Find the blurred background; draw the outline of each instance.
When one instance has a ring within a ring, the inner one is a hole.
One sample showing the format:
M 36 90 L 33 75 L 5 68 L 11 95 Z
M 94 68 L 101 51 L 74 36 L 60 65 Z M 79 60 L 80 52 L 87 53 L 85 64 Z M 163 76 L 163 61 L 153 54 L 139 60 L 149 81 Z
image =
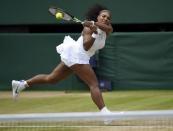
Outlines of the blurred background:
M 64 9 L 83 20 L 85 12 L 94 4 L 97 3 L 104 5 L 112 12 L 112 23 L 114 31 L 107 39 L 105 48 L 99 51 L 91 60 L 91 64 L 99 80 L 101 89 L 106 90 L 157 89 L 173 89 L 173 15 L 172 0 L 135 0 L 131 1 L 127 0 L 88 0 L 84 1 L 78 0 L 12 0 L 1 0 L 0 3 L 0 90 L 11 90 L 11 80 L 16 79 L 16 80 L 27 79 L 39 73 L 48 73 L 60 62 L 60 58 L 55 49 L 57 45 L 61 44 L 65 35 L 71 35 L 74 39 L 78 38 L 82 30 L 82 25 L 57 20 L 48 13 L 48 8 L 53 5 Z M 84 90 L 88 89 L 85 84 L 74 75 L 71 75 L 69 78 L 55 85 L 42 85 L 32 90 Z

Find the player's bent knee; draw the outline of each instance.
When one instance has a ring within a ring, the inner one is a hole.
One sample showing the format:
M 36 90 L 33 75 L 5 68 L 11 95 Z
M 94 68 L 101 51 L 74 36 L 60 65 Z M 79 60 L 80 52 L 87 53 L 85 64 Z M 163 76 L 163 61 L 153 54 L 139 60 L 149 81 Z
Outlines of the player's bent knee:
M 94 84 L 93 84 L 88 87 L 90 87 L 90 91 L 91 90 L 99 89 L 99 85 L 96 83 Z
M 46 79 L 46 82 L 50 84 L 55 84 L 57 82 L 56 78 L 51 75 L 48 75 Z

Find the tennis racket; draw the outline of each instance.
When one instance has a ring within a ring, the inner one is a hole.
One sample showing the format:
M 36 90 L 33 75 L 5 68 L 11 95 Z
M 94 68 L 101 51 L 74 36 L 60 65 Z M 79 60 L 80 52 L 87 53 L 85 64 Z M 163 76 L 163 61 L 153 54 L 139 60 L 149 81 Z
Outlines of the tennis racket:
M 54 16 L 59 12 L 63 14 L 63 18 L 61 19 L 68 21 L 73 21 L 74 22 L 83 24 L 84 22 L 80 20 L 66 11 L 63 10 L 63 9 L 55 7 L 50 7 L 48 10 L 50 14 Z

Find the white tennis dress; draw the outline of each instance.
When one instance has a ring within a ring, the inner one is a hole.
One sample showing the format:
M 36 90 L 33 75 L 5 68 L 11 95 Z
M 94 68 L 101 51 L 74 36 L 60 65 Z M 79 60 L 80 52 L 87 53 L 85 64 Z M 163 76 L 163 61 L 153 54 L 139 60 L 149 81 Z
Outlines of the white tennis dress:
M 58 45 L 56 48 L 57 51 L 60 55 L 62 61 L 69 67 L 75 64 L 89 64 L 89 61 L 90 57 L 94 55 L 96 51 L 104 47 L 105 46 L 106 34 L 105 32 L 100 29 L 97 29 L 98 35 L 98 36 L 95 40 L 91 48 L 87 51 L 84 50 L 83 43 L 83 36 L 81 35 L 78 39 L 77 41 L 76 41 L 69 36 L 65 36 L 65 37 L 62 44 Z

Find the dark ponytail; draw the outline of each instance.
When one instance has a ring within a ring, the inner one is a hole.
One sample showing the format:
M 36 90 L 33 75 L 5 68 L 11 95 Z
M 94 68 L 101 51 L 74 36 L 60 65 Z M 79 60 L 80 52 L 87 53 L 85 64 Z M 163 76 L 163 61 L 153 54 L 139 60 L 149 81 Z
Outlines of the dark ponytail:
M 101 5 L 97 4 L 96 4 L 90 8 L 89 9 L 86 13 L 85 16 L 86 20 L 92 21 L 90 20 L 94 21 L 97 21 L 97 17 L 100 13 L 100 11 L 105 10 L 107 10 L 107 8 Z

